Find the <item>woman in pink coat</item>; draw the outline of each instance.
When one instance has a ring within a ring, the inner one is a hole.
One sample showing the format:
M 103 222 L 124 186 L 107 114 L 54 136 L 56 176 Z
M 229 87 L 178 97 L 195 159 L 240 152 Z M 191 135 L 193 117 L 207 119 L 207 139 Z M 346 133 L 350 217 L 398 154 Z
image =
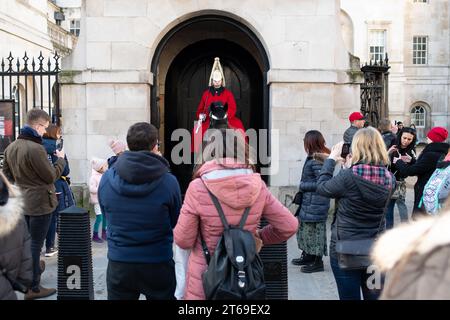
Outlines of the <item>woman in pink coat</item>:
M 230 225 L 237 225 L 246 207 L 251 207 L 249 215 L 244 228 L 254 233 L 256 237 L 260 237 L 264 245 L 280 243 L 291 237 L 298 230 L 298 221 L 270 192 L 258 173 L 256 174 L 249 158 L 249 149 L 241 135 L 231 130 L 221 130 L 222 139 L 217 139 L 205 147 L 202 157 L 194 172 L 194 179 L 188 187 L 178 221 L 174 231 L 174 241 L 180 248 L 192 250 L 188 262 L 184 300 L 204 300 L 205 296 L 202 284 L 201 275 L 206 270 L 207 266 L 200 239 L 199 232 L 201 232 L 204 239 L 212 256 L 219 239 L 224 229 L 218 213 L 208 193 L 207 188 L 218 198 Z M 269 224 L 257 232 L 258 223 L 263 216 Z M 217 142 L 223 143 L 224 148 L 217 148 Z M 222 150 L 220 155 L 212 150 Z M 210 155 L 217 154 L 216 158 Z M 229 156 L 235 154 L 234 158 Z

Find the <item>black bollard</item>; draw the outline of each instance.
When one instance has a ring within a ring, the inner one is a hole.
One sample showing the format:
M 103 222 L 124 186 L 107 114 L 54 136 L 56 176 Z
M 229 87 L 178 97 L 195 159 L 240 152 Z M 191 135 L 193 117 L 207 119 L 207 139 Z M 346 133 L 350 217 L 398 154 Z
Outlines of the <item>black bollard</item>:
M 89 212 L 82 208 L 72 206 L 59 213 L 58 224 L 58 242 L 59 246 L 58 259 L 58 300 L 94 300 L 93 277 L 90 222 Z
M 263 246 L 259 254 L 262 260 L 264 267 L 264 273 L 266 288 L 266 299 L 273 300 L 288 300 L 288 283 L 287 260 L 287 241 L 279 244 Z M 261 222 L 261 227 L 267 226 L 267 222 L 263 218 Z

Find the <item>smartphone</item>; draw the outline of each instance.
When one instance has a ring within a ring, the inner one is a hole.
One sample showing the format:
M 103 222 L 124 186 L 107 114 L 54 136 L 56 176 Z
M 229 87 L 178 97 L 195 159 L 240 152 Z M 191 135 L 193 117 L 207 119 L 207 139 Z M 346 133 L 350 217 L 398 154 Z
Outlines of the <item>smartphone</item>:
M 348 143 L 344 143 L 342 149 L 341 153 L 341 157 L 345 159 L 350 152 L 350 145 L 352 144 Z
M 60 151 L 63 149 L 63 139 L 60 139 L 57 141 L 56 148 L 59 152 Z

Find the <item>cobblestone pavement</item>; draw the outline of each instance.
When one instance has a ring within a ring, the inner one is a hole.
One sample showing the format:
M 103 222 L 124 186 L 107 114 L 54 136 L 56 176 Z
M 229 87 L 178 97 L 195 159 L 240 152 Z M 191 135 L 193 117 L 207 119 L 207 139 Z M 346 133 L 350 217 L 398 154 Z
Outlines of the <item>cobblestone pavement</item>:
M 334 300 L 338 299 L 337 288 L 334 280 L 329 261 L 329 257 L 324 257 L 324 262 L 325 272 L 309 274 L 300 273 L 299 267 L 291 265 L 290 260 L 299 256 L 300 252 L 297 246 L 296 238 L 294 235 L 288 242 L 288 278 L 289 292 L 288 296 L 289 300 Z M 93 264 L 94 292 L 96 300 L 106 300 L 107 296 L 106 288 L 107 248 L 106 243 L 100 244 L 92 243 Z M 57 255 L 49 258 L 43 258 L 46 262 L 46 270 L 42 276 L 41 284 L 45 287 L 57 288 Z M 408 180 L 407 204 L 409 213 L 411 213 L 413 204 L 413 192 L 412 185 L 416 182 L 414 178 Z M 395 223 L 399 224 L 399 218 L 396 207 L 395 216 Z M 54 295 L 45 299 L 49 300 L 56 300 L 58 295 Z M 24 295 L 18 294 L 21 300 Z M 329 223 L 328 225 L 328 234 L 329 232 Z

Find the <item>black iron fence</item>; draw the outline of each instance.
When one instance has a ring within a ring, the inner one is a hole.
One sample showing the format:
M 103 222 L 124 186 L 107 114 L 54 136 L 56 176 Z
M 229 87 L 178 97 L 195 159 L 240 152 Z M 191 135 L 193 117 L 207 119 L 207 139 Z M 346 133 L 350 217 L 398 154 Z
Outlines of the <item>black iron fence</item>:
M 53 123 L 60 123 L 60 104 L 58 75 L 60 71 L 60 57 L 56 51 L 52 57 L 45 58 L 42 53 L 36 58 L 29 58 L 26 52 L 22 58 L 14 57 L 11 52 L 8 57 L 1 59 L 0 70 L 0 137 L 1 141 L 0 146 L 0 152 L 1 154 L 10 142 L 15 140 L 24 121 L 27 111 L 32 108 L 39 108 L 44 110 L 50 114 Z
M 361 111 L 368 119 L 370 125 L 376 127 L 377 127 L 380 120 L 388 117 L 389 113 L 388 102 L 388 80 L 389 72 L 388 57 L 386 53 L 385 59 L 383 60 L 366 63 L 361 69 L 364 75 L 364 82 L 360 87 Z

